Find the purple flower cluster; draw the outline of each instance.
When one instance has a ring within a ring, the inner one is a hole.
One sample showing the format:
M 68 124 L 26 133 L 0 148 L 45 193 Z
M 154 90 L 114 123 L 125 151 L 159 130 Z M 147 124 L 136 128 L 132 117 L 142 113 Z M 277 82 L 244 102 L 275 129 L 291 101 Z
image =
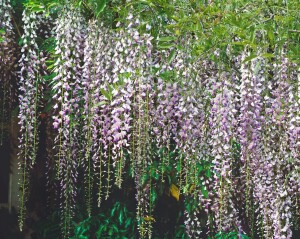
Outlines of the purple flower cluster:
M 216 192 L 216 195 L 211 209 L 214 213 L 215 218 L 214 218 L 218 231 L 229 231 L 240 227 L 240 224 L 238 216 L 238 210 L 233 201 L 234 193 L 232 189 L 233 179 L 232 171 L 233 163 L 232 143 L 236 138 L 235 130 L 237 123 L 235 116 L 234 94 L 230 77 L 228 74 L 224 73 L 219 76 L 219 82 L 214 86 L 215 96 L 212 100 L 212 106 L 209 119 L 209 123 L 211 130 L 211 138 L 210 142 L 211 150 L 211 154 L 213 158 L 214 172 L 214 188 Z
M 179 91 L 177 83 L 166 83 L 159 77 L 156 85 L 157 89 L 157 93 L 156 98 L 158 103 L 156 108 L 154 109 L 153 116 L 153 123 L 152 128 L 156 143 L 157 147 L 160 148 L 166 147 L 166 155 L 171 151 L 170 146 L 171 148 L 171 140 L 177 136 L 177 132 L 179 125 L 179 121 L 178 120 L 180 112 L 179 106 L 179 102 L 180 98 Z M 165 166 L 169 166 L 168 159 L 166 163 L 165 161 Z
M 132 96 L 132 113 L 134 120 L 132 123 L 131 134 L 131 163 L 137 191 L 136 198 L 138 203 L 137 208 L 138 229 L 142 238 L 151 237 L 152 231 L 152 221 L 145 221 L 144 218 L 152 215 L 152 211 L 153 209 L 150 204 L 150 191 L 151 185 L 147 184 L 143 186 L 142 178 L 151 162 L 151 158 L 149 157 L 150 135 L 151 120 L 150 113 L 153 108 L 153 82 L 153 76 L 151 75 L 152 57 L 152 37 L 148 34 L 141 35 L 138 31 L 138 27 L 140 23 L 139 18 L 133 18 L 132 13 L 127 16 L 128 24 L 126 28 L 129 41 L 132 45 L 128 47 L 131 51 L 130 55 L 126 57 L 126 61 L 129 65 L 131 76 L 133 92 Z
M 289 74 L 290 83 L 293 87 L 293 92 L 290 92 L 288 97 L 289 105 L 288 113 L 287 117 L 288 125 L 288 130 L 290 154 L 290 166 L 289 170 L 290 172 L 288 184 L 289 186 L 288 194 L 292 196 L 292 204 L 295 208 L 295 215 L 300 215 L 300 207 L 299 203 L 300 195 L 300 187 L 299 183 L 300 173 L 300 153 L 300 126 L 299 105 L 300 87 L 299 89 L 300 79 L 300 71 L 299 67 L 295 64 L 289 63 L 290 76 Z
M 14 104 L 17 100 L 16 93 L 16 64 L 18 55 L 17 50 L 17 46 L 14 40 L 15 39 L 15 35 L 11 17 L 13 10 L 10 3 L 10 0 L 1 0 L 0 3 L 0 61 L 0 119 L 1 126 L 0 133 L 0 144 L 1 146 L 4 138 L 5 128 L 5 122 L 10 122 L 11 114 Z
M 81 144 L 78 142 L 80 138 L 81 116 L 80 107 L 81 101 L 82 77 L 83 53 L 85 37 L 85 22 L 78 9 L 66 5 L 62 10 L 57 20 L 55 32 L 55 37 L 57 42 L 56 53 L 58 56 L 55 65 L 55 71 L 56 75 L 53 88 L 56 92 L 54 98 L 57 102 L 55 108 L 58 114 L 54 118 L 53 127 L 59 131 L 55 141 L 58 148 L 58 160 L 57 164 L 58 170 L 58 177 L 61 183 L 61 205 L 63 212 L 63 230 L 64 236 L 68 236 L 71 228 L 71 220 L 75 203 L 76 189 L 76 185 L 78 173 L 78 156 L 81 150 Z
M 39 122 L 38 107 L 42 93 L 43 85 L 42 87 L 41 78 L 45 73 L 43 66 L 44 66 L 45 58 L 42 52 L 39 53 L 36 41 L 37 37 L 37 31 L 40 26 L 40 22 L 36 13 L 25 10 L 23 13 L 24 33 L 22 37 L 23 43 L 21 51 L 22 55 L 19 61 L 20 68 L 19 92 L 20 90 L 19 101 L 19 120 L 21 135 L 19 139 L 20 145 L 19 144 L 20 172 L 22 176 L 20 183 L 21 188 L 20 203 L 21 203 L 20 210 L 20 216 L 19 221 L 20 227 L 22 230 L 25 211 L 25 204 L 27 195 L 28 179 L 28 171 L 35 163 L 38 144 L 38 128 Z
M 272 184 L 264 186 L 269 189 L 270 192 L 267 197 L 271 210 L 265 213 L 265 216 L 270 223 L 266 225 L 265 236 L 272 232 L 271 236 L 275 238 L 292 238 L 291 224 L 292 208 L 291 195 L 289 192 L 289 179 L 293 166 L 290 162 L 289 135 L 288 134 L 288 122 L 286 119 L 288 115 L 289 105 L 288 97 L 294 91 L 288 80 L 288 62 L 283 53 L 282 56 L 279 60 L 279 64 L 273 66 L 275 83 L 270 91 L 272 97 L 268 99 L 269 107 L 265 109 L 267 110 L 266 124 L 265 128 L 267 132 L 269 143 L 272 145 L 267 152 L 266 157 L 270 156 L 270 160 L 265 168 L 268 170 L 268 177 Z
M 289 128 L 288 113 L 292 109 L 291 104 L 293 97 L 293 87 L 289 84 L 287 71 L 288 65 L 287 58 L 278 59 L 279 64 L 271 65 L 265 60 L 259 58 L 247 63 L 241 65 L 242 79 L 240 90 L 240 105 L 241 103 L 238 132 L 240 137 L 241 151 L 241 160 L 243 164 L 241 169 L 242 177 L 245 187 L 240 191 L 245 193 L 245 210 L 249 221 L 263 227 L 263 236 L 266 238 L 291 238 L 292 195 L 289 183 L 290 179 L 290 173 L 293 167 L 290 160 L 291 156 L 290 152 L 288 128 Z M 266 81 L 267 70 L 269 67 L 273 71 L 274 79 Z M 253 218 L 254 213 L 258 213 L 257 219 Z
M 123 150 L 128 148 L 130 139 L 131 117 L 131 103 L 133 91 L 132 81 L 130 76 L 133 67 L 129 64 L 128 51 L 126 56 L 123 52 L 131 46 L 131 39 L 128 39 L 124 32 L 118 34 L 108 30 L 103 26 L 99 29 L 95 22 L 90 22 L 90 36 L 87 37 L 85 52 L 84 79 L 84 88 L 85 94 L 84 98 L 85 128 L 88 145 L 85 150 L 86 155 L 91 155 L 95 170 L 95 174 L 99 176 L 98 181 L 98 205 L 101 201 L 102 181 L 103 175 L 106 174 L 107 185 L 106 186 L 106 198 L 108 197 L 111 185 L 113 171 L 114 172 L 116 185 L 121 186 L 122 178 L 122 171 L 125 164 Z M 112 49 L 110 45 L 115 45 L 116 47 Z M 88 161 L 89 156 L 86 157 Z
M 264 84 L 265 78 L 262 69 L 264 62 L 262 59 L 256 59 L 255 61 L 248 63 L 241 64 L 240 68 L 241 72 L 241 83 L 239 87 L 239 93 L 240 97 L 239 100 L 240 106 L 239 111 L 240 113 L 238 131 L 241 148 L 241 153 L 240 157 L 241 161 L 241 175 L 240 179 L 244 186 L 240 185 L 242 194 L 242 198 L 244 201 L 245 213 L 251 224 L 255 223 L 252 217 L 253 213 L 253 206 L 252 193 L 260 193 L 258 186 L 260 183 L 259 178 L 256 177 L 257 174 L 261 174 L 259 166 L 261 161 L 261 147 L 262 121 L 263 119 L 261 115 L 262 107 L 262 99 L 261 94 L 264 88 Z M 241 61 L 244 61 L 245 57 L 243 54 Z M 255 196 L 259 198 L 259 195 Z
M 13 69 L 16 62 L 16 58 L 15 53 L 16 49 L 16 45 L 14 41 L 14 30 L 11 17 L 11 14 L 13 14 L 13 10 L 11 6 L 10 0 L 1 0 L 0 3 L 0 27 L 1 31 L 5 31 L 0 33 L 1 40 L 0 43 L 1 50 L 0 59 L 0 64 L 1 68 L 0 68 L 2 71 L 5 65 L 7 69 Z M 1 77 L 1 81 L 2 81 L 6 80 L 5 79 L 3 75 Z

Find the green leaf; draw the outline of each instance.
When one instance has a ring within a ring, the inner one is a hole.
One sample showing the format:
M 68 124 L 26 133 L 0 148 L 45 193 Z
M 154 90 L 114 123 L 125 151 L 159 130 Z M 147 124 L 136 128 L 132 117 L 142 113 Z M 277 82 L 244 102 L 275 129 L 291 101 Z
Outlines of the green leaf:
M 147 174 L 143 174 L 141 178 L 141 182 L 143 186 L 146 182 L 147 182 L 149 178 Z
M 183 193 L 186 194 L 188 193 L 190 186 L 190 184 L 186 184 L 183 188 Z
M 53 107 L 53 103 L 52 102 L 48 102 L 45 107 L 44 110 L 44 112 L 49 113 Z
M 250 54 L 250 56 L 246 57 L 243 62 L 243 63 L 253 60 L 251 59 L 256 59 L 254 58 L 259 57 L 255 54 Z
M 269 39 L 272 44 L 274 43 L 274 37 L 275 39 L 274 33 L 272 29 L 268 30 L 267 34 Z
M 151 191 L 151 198 L 150 198 L 152 203 L 154 203 L 155 202 L 157 198 L 157 194 L 155 190 L 152 188 Z
M 107 0 L 100 0 L 97 4 L 96 15 L 98 18 L 99 16 L 104 10 L 106 6 Z
M 119 219 L 118 217 L 119 221 L 120 226 L 121 225 L 123 221 L 124 217 L 123 219 L 123 212 L 121 209 L 119 213 Z
M 43 76 L 44 80 L 47 81 L 52 80 L 56 75 L 56 73 L 50 73 L 52 74 Z
M 167 36 L 165 37 L 161 37 L 157 40 L 160 42 L 168 42 L 176 40 L 176 37 Z
M 125 222 L 125 228 L 128 228 L 132 222 L 131 218 L 127 218 Z
M 168 58 L 168 62 L 169 64 L 174 60 L 176 52 L 175 49 L 173 49 L 170 54 Z
M 125 73 L 121 73 L 118 75 L 119 79 L 123 79 L 130 78 L 131 77 L 131 73 L 129 72 L 123 72 Z
M 204 167 L 201 165 L 197 165 L 197 170 L 198 168 L 197 172 L 198 170 L 199 174 L 204 170 Z
M 211 170 L 209 169 L 207 170 L 206 170 L 205 174 L 207 177 L 211 177 Z
M 176 75 L 177 74 L 173 71 L 165 71 L 161 73 L 160 74 L 159 76 L 164 80 L 168 82 L 172 81 L 174 79 Z
M 258 61 L 254 68 L 254 74 L 257 74 L 260 68 L 261 64 L 260 60 L 259 63 Z
M 107 91 L 102 88 L 100 88 L 101 93 L 109 100 L 111 100 L 112 99 L 112 95 L 110 91 Z
M 163 43 L 161 44 L 160 44 L 157 46 L 159 50 L 160 49 L 169 49 L 175 46 L 175 44 L 171 43 Z
M 269 59 L 274 57 L 274 54 L 268 53 L 264 53 L 260 55 L 263 57 Z

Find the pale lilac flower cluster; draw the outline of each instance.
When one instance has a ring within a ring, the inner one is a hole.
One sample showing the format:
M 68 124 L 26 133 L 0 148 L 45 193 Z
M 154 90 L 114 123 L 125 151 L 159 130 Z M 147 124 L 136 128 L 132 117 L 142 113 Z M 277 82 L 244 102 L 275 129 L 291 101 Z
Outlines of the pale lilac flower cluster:
M 39 55 L 38 50 L 38 46 L 36 42 L 37 35 L 36 32 L 38 28 L 37 15 L 33 12 L 31 13 L 25 10 L 23 13 L 24 31 L 24 35 L 22 36 L 23 44 L 21 51 L 22 54 L 18 64 L 21 66 L 20 73 L 19 89 L 20 93 L 19 98 L 19 120 L 21 135 L 19 139 L 20 144 L 19 145 L 20 150 L 18 155 L 21 161 L 20 166 L 20 172 L 22 176 L 20 184 L 21 188 L 20 203 L 20 211 L 19 226 L 22 231 L 25 214 L 25 205 L 28 194 L 28 171 L 35 163 L 38 144 L 38 108 L 41 86 L 40 88 L 41 69 L 40 64 L 42 60 L 42 55 Z
M 85 106 L 85 127 L 87 131 L 91 131 L 87 142 L 93 140 L 92 145 L 91 142 L 86 150 L 86 155 L 92 154 L 92 157 L 96 175 L 98 175 L 98 205 L 101 201 L 102 181 L 103 175 L 106 175 L 107 184 L 106 185 L 106 198 L 108 197 L 110 189 L 112 185 L 112 176 L 114 172 L 115 178 L 115 182 L 120 188 L 122 180 L 122 171 L 125 164 L 124 150 L 129 146 L 131 122 L 131 100 L 133 92 L 132 81 L 130 76 L 132 73 L 132 67 L 128 59 L 132 55 L 124 54 L 132 44 L 131 41 L 124 32 L 117 33 L 107 30 L 101 23 L 100 30 L 95 23 L 89 23 L 92 25 L 90 31 L 91 37 L 87 39 L 84 70 L 85 84 L 85 94 L 84 98 Z M 112 50 L 111 45 L 117 46 Z
M 288 124 L 289 146 L 290 150 L 291 150 L 290 155 L 292 159 L 290 161 L 291 169 L 290 167 L 289 183 L 289 187 L 288 194 L 292 196 L 292 202 L 294 210 L 294 215 L 300 215 L 300 207 L 299 203 L 300 199 L 300 185 L 299 183 L 300 173 L 300 122 L 299 107 L 300 103 L 299 99 L 300 93 L 300 70 L 296 64 L 289 63 L 290 77 L 290 84 L 293 85 L 293 92 L 289 93 L 288 99 L 290 106 L 288 110 L 288 114 L 287 118 Z
M 93 114 L 92 109 L 94 102 L 93 94 L 95 85 L 96 68 L 94 63 L 96 59 L 95 49 L 97 46 L 98 37 L 98 33 L 96 30 L 96 22 L 90 20 L 89 25 L 87 30 L 88 34 L 85 41 L 84 56 L 83 75 L 82 79 L 83 97 L 83 108 L 84 118 L 83 122 L 82 131 L 84 135 L 83 144 L 83 153 L 84 159 L 82 162 L 83 167 L 86 169 L 84 173 L 85 188 L 87 211 L 89 216 L 91 215 L 92 207 L 92 195 L 94 179 L 94 171 L 96 168 L 92 158 L 94 151 L 94 143 L 98 143 L 93 140 L 93 133 L 92 122 Z
M 1 31 L 0 36 L 2 39 L 0 42 L 0 47 L 1 51 L 0 58 L 0 66 L 1 71 L 5 69 L 2 68 L 5 66 L 7 70 L 10 69 L 14 68 L 15 63 L 16 59 L 15 50 L 16 52 L 16 45 L 14 39 L 15 35 L 11 17 L 13 13 L 13 10 L 11 6 L 10 0 L 1 0 L 0 3 L 0 27 Z M 1 81 L 5 80 L 4 76 L 1 76 Z
M 242 180 L 246 186 L 240 191 L 245 193 L 245 208 L 247 217 L 250 223 L 254 223 L 253 213 L 257 213 L 256 223 L 258 227 L 263 227 L 263 236 L 266 238 L 291 238 L 291 196 L 289 188 L 290 172 L 292 168 L 290 161 L 290 157 L 288 127 L 287 119 L 291 101 L 285 99 L 293 98 L 293 90 L 287 79 L 287 62 L 286 58 L 281 59 L 281 64 L 271 66 L 264 60 L 259 58 L 241 65 L 242 79 L 240 90 L 240 103 L 241 103 L 238 133 L 239 133 L 241 148 L 241 160 L 243 164 L 241 171 L 243 176 Z M 273 71 L 274 79 L 267 81 L 266 78 L 268 68 Z
M 288 75 L 288 61 L 283 52 L 279 59 L 279 64 L 274 65 L 274 79 L 276 80 L 276 84 L 271 91 L 273 98 L 271 110 L 272 114 L 272 126 L 270 126 L 273 132 L 270 136 L 270 139 L 273 145 L 277 147 L 273 149 L 274 156 L 273 157 L 273 165 L 272 169 L 273 173 L 273 181 L 272 183 L 273 187 L 272 198 L 270 198 L 270 202 L 273 213 L 270 216 L 272 222 L 273 238 L 292 238 L 291 221 L 292 214 L 291 207 L 292 202 L 290 193 L 288 193 L 289 189 L 290 172 L 293 170 L 293 164 L 290 163 L 290 151 L 289 146 L 288 123 L 287 119 L 288 115 L 288 111 L 290 107 L 288 99 L 289 95 L 293 92 L 293 89 L 289 82 Z
M 159 77 L 156 85 L 157 89 L 157 96 L 156 94 L 157 105 L 153 114 L 153 124 L 152 126 L 153 134 L 156 140 L 157 147 L 160 148 L 166 147 L 166 151 L 169 152 L 171 151 L 170 146 L 171 148 L 171 140 L 177 136 L 178 124 L 179 124 L 178 119 L 178 115 L 180 114 L 179 105 L 180 96 L 179 93 L 179 88 L 176 82 L 172 83 L 170 82 L 166 83 Z M 170 162 L 165 162 L 168 167 Z
M 76 186 L 78 171 L 78 157 L 80 150 L 80 145 L 78 142 L 80 138 L 81 117 L 80 106 L 81 102 L 82 76 L 83 54 L 85 35 L 85 22 L 78 9 L 67 4 L 61 11 L 56 23 L 55 36 L 57 42 L 56 53 L 58 56 L 55 65 L 55 71 L 56 75 L 53 88 L 56 92 L 54 99 L 58 102 L 54 107 L 59 114 L 54 117 L 53 127 L 58 130 L 58 135 L 56 138 L 56 145 L 58 148 L 58 174 L 61 184 L 61 206 L 63 210 L 63 230 L 64 236 L 68 236 L 70 232 L 76 193 L 77 193 Z
M 109 94 L 111 93 L 107 87 L 111 79 L 110 71 L 110 66 L 112 51 L 111 46 L 112 39 L 115 35 L 101 24 L 100 27 L 96 23 L 90 22 L 90 29 L 91 41 L 90 43 L 88 37 L 86 47 L 91 47 L 92 51 L 90 56 L 85 56 L 87 61 L 85 64 L 91 64 L 91 66 L 84 66 L 84 71 L 87 71 L 85 77 L 90 76 L 89 83 L 84 87 L 89 87 L 89 93 L 85 97 L 86 106 L 88 101 L 90 106 L 89 115 L 84 116 L 90 118 L 90 127 L 86 126 L 92 131 L 92 161 L 94 165 L 94 173 L 97 179 L 98 207 L 102 200 L 102 193 L 104 186 L 106 187 L 106 197 L 107 199 L 111 184 L 111 172 L 110 168 L 111 166 L 110 143 L 112 142 L 111 131 L 110 132 L 111 124 L 110 113 L 111 111 Z M 106 186 L 102 182 L 105 177 L 106 179 Z M 94 33 L 95 35 L 95 42 L 92 38 Z M 102 94 L 106 91 L 106 95 Z
M 264 88 L 264 73 L 261 69 L 264 63 L 263 59 L 258 59 L 252 62 L 243 63 L 240 65 L 241 77 L 241 83 L 239 87 L 239 92 L 240 96 L 239 101 L 240 105 L 239 112 L 240 112 L 239 119 L 238 131 L 241 148 L 241 153 L 240 157 L 241 161 L 241 175 L 240 179 L 242 183 L 240 184 L 242 197 L 241 197 L 244 201 L 245 212 L 250 224 L 254 223 L 252 216 L 254 212 L 253 209 L 253 201 L 252 199 L 253 191 L 259 193 L 255 196 L 260 198 L 259 192 L 260 178 L 255 176 L 261 173 L 259 166 L 261 161 L 261 142 L 262 118 L 261 114 L 262 108 L 262 99 L 261 94 Z M 246 56 L 242 55 L 241 60 L 243 62 Z
M 181 97 L 179 107 L 177 111 L 177 115 L 179 123 L 178 131 L 175 136 L 175 140 L 177 147 L 180 151 L 184 160 L 181 166 L 182 168 L 179 177 L 180 186 L 183 187 L 182 176 L 184 177 L 186 186 L 184 187 L 183 194 L 188 189 L 195 204 L 192 208 L 194 209 L 185 212 L 185 221 L 186 231 L 190 238 L 202 238 L 201 232 L 202 233 L 199 216 L 204 207 L 207 208 L 210 203 L 209 199 L 204 194 L 212 183 L 211 178 L 206 176 L 202 171 L 199 175 L 198 167 L 204 162 L 208 162 L 208 154 L 209 150 L 208 145 L 208 139 L 206 135 L 208 130 L 205 123 L 206 120 L 205 109 L 206 102 L 209 102 L 206 96 L 207 92 L 207 87 L 206 83 L 207 77 L 203 68 L 203 62 L 197 61 L 191 63 L 187 61 L 180 75 L 183 83 L 180 87 Z M 203 72 L 199 72 L 199 68 L 203 70 Z
M 13 13 L 13 10 L 11 6 L 10 0 L 1 0 L 0 3 L 0 53 L 0 111 L 0 122 L 1 126 L 0 139 L 0 145 L 1 145 L 7 131 L 3 128 L 5 128 L 5 122 L 10 122 L 11 114 L 14 104 L 17 100 L 16 83 L 16 64 L 18 55 L 17 50 L 17 46 L 15 42 L 15 35 L 11 17 Z
M 236 111 L 233 98 L 234 94 L 230 80 L 230 75 L 224 72 L 219 77 L 220 81 L 215 85 L 213 90 L 216 92 L 215 96 L 212 100 L 212 106 L 209 119 L 210 129 L 211 127 L 211 139 L 210 143 L 211 149 L 211 154 L 213 158 L 214 170 L 214 187 L 216 194 L 211 210 L 214 212 L 214 219 L 218 231 L 230 231 L 240 227 L 240 224 L 238 216 L 238 210 L 233 202 L 234 193 L 232 189 L 233 180 L 232 169 L 233 165 L 232 141 L 236 139 L 236 134 L 234 130 L 237 124 L 237 120 L 235 118 L 235 111 Z
M 136 194 L 137 206 L 137 210 L 138 228 L 142 238 L 151 237 L 152 231 L 152 221 L 146 221 L 143 219 L 152 215 L 152 208 L 150 205 L 150 197 L 149 199 L 151 185 L 143 185 L 142 176 L 147 173 L 146 168 L 152 163 L 148 153 L 151 140 L 150 135 L 151 120 L 150 113 L 153 108 L 153 98 L 154 94 L 153 89 L 153 75 L 151 74 L 152 58 L 152 37 L 148 34 L 140 35 L 137 28 L 140 23 L 139 19 L 132 16 L 132 14 L 129 14 L 128 21 L 127 33 L 132 43 L 131 54 L 126 58 L 132 70 L 131 75 L 133 89 L 132 112 L 134 119 L 131 132 L 131 141 L 132 145 L 131 154 L 131 158 L 137 192 Z

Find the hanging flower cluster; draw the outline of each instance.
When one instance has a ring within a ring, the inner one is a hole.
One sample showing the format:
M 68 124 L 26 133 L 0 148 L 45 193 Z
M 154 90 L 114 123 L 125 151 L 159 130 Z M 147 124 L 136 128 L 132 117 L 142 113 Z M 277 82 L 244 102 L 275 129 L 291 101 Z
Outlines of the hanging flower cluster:
M 150 200 L 151 194 L 151 185 L 143 183 L 142 177 L 147 173 L 147 169 L 151 163 L 151 158 L 148 153 L 151 146 L 150 136 L 151 122 L 150 113 L 153 108 L 153 76 L 151 75 L 152 53 L 152 46 L 150 34 L 144 34 L 142 35 L 137 31 L 141 21 L 137 18 L 134 18 L 132 14 L 129 14 L 127 18 L 128 24 L 127 29 L 127 41 L 131 43 L 132 50 L 130 55 L 126 57 L 126 60 L 129 64 L 129 68 L 131 71 L 131 75 L 133 90 L 132 108 L 133 122 L 131 132 L 131 163 L 137 191 L 136 195 L 137 205 L 137 211 L 138 227 L 141 237 L 146 238 L 151 238 L 152 230 L 152 220 L 144 220 L 152 217 L 152 209 Z
M 58 130 L 58 134 L 55 140 L 57 148 L 57 172 L 61 185 L 61 189 L 60 193 L 63 223 L 62 221 L 64 237 L 70 236 L 71 222 L 74 212 L 75 198 L 77 193 L 76 186 L 80 161 L 78 157 L 82 152 L 80 141 L 81 125 L 82 121 L 81 117 L 82 97 L 82 71 L 85 36 L 85 25 L 84 20 L 78 9 L 72 7 L 67 4 L 58 17 L 55 32 L 55 36 L 57 43 L 55 54 L 59 55 L 55 64 L 55 71 L 56 75 L 53 88 L 56 92 L 54 99 L 58 101 L 54 107 L 57 112 L 57 116 L 55 116 L 53 124 L 54 128 Z
M 110 168 L 111 164 L 107 158 L 111 159 L 110 150 L 110 142 L 112 138 L 109 138 L 110 131 L 110 109 L 109 102 L 111 99 L 111 93 L 108 89 L 106 82 L 110 79 L 107 70 L 110 69 L 111 56 L 109 47 L 111 44 L 112 37 L 110 37 L 110 33 L 102 24 L 99 28 L 96 22 L 89 22 L 89 34 L 86 41 L 85 51 L 84 80 L 84 86 L 86 94 L 84 97 L 84 102 L 87 120 L 85 123 L 85 138 L 87 146 L 85 155 L 86 163 L 92 163 L 88 165 L 89 173 L 87 182 L 93 179 L 92 174 L 96 176 L 97 191 L 98 193 L 97 201 L 99 207 L 102 200 L 103 189 L 106 188 L 106 197 L 108 196 L 110 187 L 111 175 Z M 92 195 L 91 192 L 88 192 L 90 200 Z M 105 177 L 107 180 L 104 186 L 104 179 Z M 91 187 L 93 183 L 89 182 L 89 187 Z M 94 164 L 94 168 L 90 166 Z
M 236 139 L 235 130 L 237 123 L 235 119 L 235 108 L 233 99 L 234 95 L 229 75 L 221 74 L 219 83 L 217 81 L 215 92 L 216 94 L 212 101 L 212 105 L 210 117 L 210 127 L 212 131 L 211 134 L 212 138 L 210 144 L 212 148 L 211 154 L 213 158 L 215 183 L 214 188 L 216 191 L 216 200 L 212 206 L 212 210 L 215 215 L 215 222 L 219 231 L 229 231 L 239 227 L 239 222 L 237 208 L 233 202 L 234 192 L 232 191 L 233 177 L 232 169 L 233 167 L 232 141 Z
M 21 160 L 20 165 L 20 172 L 21 176 L 20 183 L 20 229 L 22 230 L 25 217 L 25 204 L 28 196 L 29 174 L 29 169 L 35 164 L 38 146 L 39 136 L 38 132 L 39 124 L 39 114 L 40 98 L 42 97 L 43 87 L 41 81 L 42 76 L 46 74 L 45 63 L 45 59 L 43 52 L 40 52 L 36 41 L 37 39 L 37 30 L 39 29 L 41 21 L 40 22 L 36 13 L 25 10 L 23 11 L 24 32 L 22 39 L 23 43 L 21 51 L 21 59 L 18 61 L 21 68 L 19 73 L 20 77 L 19 88 L 20 93 L 19 98 L 19 120 L 21 135 L 19 139 L 20 144 L 19 146 L 20 150 L 18 155 Z M 41 20 L 41 15 L 39 18 Z
M 0 100 L 1 104 L 0 113 L 1 128 L 0 137 L 0 146 L 4 138 L 5 126 L 5 122 L 9 122 L 13 108 L 14 104 L 16 101 L 16 93 L 15 89 L 16 79 L 16 72 L 17 50 L 17 46 L 15 42 L 15 37 L 14 28 L 12 22 L 12 17 L 13 11 L 9 0 L 1 0 L 0 3 L 0 93 Z
M 238 130 L 241 149 L 241 160 L 242 164 L 241 173 L 241 180 L 244 187 L 241 189 L 244 195 L 243 197 L 244 205 L 247 217 L 251 226 L 255 223 L 253 207 L 253 195 L 260 182 L 255 180 L 259 180 L 256 176 L 256 174 L 261 174 L 259 167 L 261 160 L 261 149 L 260 151 L 262 132 L 262 109 L 263 104 L 261 95 L 264 87 L 265 75 L 262 69 L 264 62 L 262 59 L 258 59 L 253 62 L 244 64 L 241 65 L 241 83 L 239 88 L 240 92 L 240 105 L 239 126 Z M 244 56 L 242 56 L 241 61 L 244 61 Z M 258 194 L 256 197 L 260 197 Z
M 300 93 L 299 89 L 300 77 L 300 71 L 297 65 L 290 63 L 291 68 L 288 75 L 289 77 L 290 83 L 293 88 L 292 92 L 290 92 L 288 96 L 288 100 L 290 105 L 288 111 L 287 122 L 288 120 L 288 130 L 287 132 L 289 137 L 289 141 L 290 157 L 289 161 L 291 166 L 287 184 L 289 185 L 288 193 L 291 197 L 293 207 L 295 210 L 293 213 L 294 220 L 293 224 L 300 225 L 296 223 L 300 215 L 299 194 L 299 184 L 300 172 L 299 168 L 300 163 L 299 158 L 300 132 L 299 129 L 300 121 L 298 109 L 299 103 L 299 97 Z
M 274 73 L 274 81 L 269 83 L 273 85 L 270 91 L 270 96 L 272 97 L 266 99 L 267 106 L 266 109 L 266 117 L 265 135 L 269 137 L 267 138 L 269 146 L 268 150 L 265 150 L 266 155 L 263 155 L 266 160 L 264 168 L 267 173 L 267 180 L 271 180 L 271 185 L 264 184 L 268 194 L 264 201 L 267 199 L 269 205 L 265 205 L 264 211 L 265 237 L 284 238 L 292 238 L 291 225 L 291 200 L 290 196 L 287 192 L 289 189 L 288 180 L 289 182 L 289 173 L 292 168 L 289 162 L 290 158 L 290 151 L 288 145 L 288 125 L 286 120 L 289 107 L 289 101 L 285 101 L 293 90 L 288 81 L 288 61 L 283 55 L 279 61 L 279 65 L 275 64 L 273 69 Z

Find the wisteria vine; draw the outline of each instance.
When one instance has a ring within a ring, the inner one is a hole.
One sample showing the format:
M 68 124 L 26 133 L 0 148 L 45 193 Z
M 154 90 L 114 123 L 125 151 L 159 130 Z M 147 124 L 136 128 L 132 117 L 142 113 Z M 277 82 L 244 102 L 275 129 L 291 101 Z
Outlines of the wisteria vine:
M 300 168 L 299 153 L 300 117 L 298 112 L 300 92 L 300 67 L 288 57 L 288 45 L 264 48 L 255 47 L 255 56 L 249 44 L 237 53 L 227 45 L 225 49 L 215 49 L 210 57 L 196 54 L 193 43 L 200 40 L 196 34 L 181 35 L 162 28 L 153 35 L 152 24 L 166 22 L 171 26 L 174 22 L 161 17 L 150 22 L 143 22 L 143 12 L 131 7 L 122 21 L 111 23 L 85 16 L 80 8 L 67 1 L 63 7 L 48 15 L 43 11 L 36 12 L 25 9 L 23 13 L 23 32 L 19 63 L 19 114 L 20 134 L 19 143 L 20 173 L 20 208 L 19 227 L 23 229 L 30 182 L 30 170 L 35 164 L 39 142 L 39 116 L 44 92 L 50 88 L 52 109 L 52 134 L 56 137 L 49 145 L 54 145 L 48 164 L 57 185 L 58 200 L 61 211 L 61 222 L 63 238 L 69 238 L 72 233 L 72 220 L 75 215 L 79 189 L 83 187 L 87 215 L 91 216 L 95 206 L 101 207 L 102 202 L 108 199 L 115 186 L 122 189 L 126 170 L 130 171 L 135 183 L 138 227 L 140 238 L 151 238 L 152 234 L 156 199 L 154 194 L 159 181 L 167 185 L 168 193 L 178 201 L 185 201 L 184 224 L 189 238 L 204 238 L 219 233 L 236 231 L 240 237 L 245 233 L 262 238 L 292 238 L 292 231 L 299 223 L 300 212 L 299 203 Z M 1 101 L 6 109 L 8 94 L 12 94 L 9 81 L 14 74 L 15 52 L 14 35 L 11 17 L 10 0 L 0 0 L 0 29 L 5 28 L 0 46 L 4 53 L 0 53 Z M 55 43 L 55 49 L 47 55 L 40 49 L 39 40 L 51 37 Z M 206 231 L 200 220 L 199 215 L 205 215 Z M 261 38 L 264 33 L 258 32 L 253 38 Z M 175 172 L 172 181 L 168 177 L 170 171 Z M 50 24 L 42 24 L 52 18 L 56 20 Z M 227 65 L 221 61 L 222 57 L 227 60 Z

